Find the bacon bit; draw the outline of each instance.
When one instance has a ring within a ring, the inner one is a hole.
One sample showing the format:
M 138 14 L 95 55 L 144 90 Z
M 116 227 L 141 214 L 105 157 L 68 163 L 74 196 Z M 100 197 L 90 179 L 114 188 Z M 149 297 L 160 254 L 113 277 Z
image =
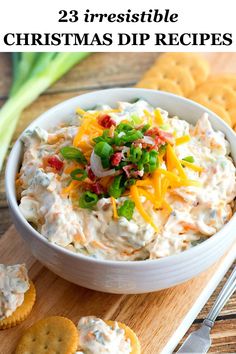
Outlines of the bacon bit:
M 159 134 L 160 138 L 165 139 L 165 142 L 170 143 L 168 144 L 174 145 L 175 142 L 174 137 L 172 133 L 161 130 L 159 130 Z
M 118 152 L 114 153 L 111 157 L 110 160 L 112 166 L 118 166 L 120 164 L 122 157 L 122 152 Z
M 116 125 L 115 121 L 107 114 L 103 114 L 102 116 L 102 114 L 98 116 L 98 122 L 102 127 L 107 128 L 111 128 L 112 125 Z
M 134 164 L 130 164 L 123 167 L 124 172 L 125 171 L 127 178 L 130 178 L 131 176 L 131 170 L 137 166 Z
M 88 176 L 91 181 L 95 181 L 96 179 L 96 177 L 93 172 L 90 166 L 87 166 L 86 169 Z
M 154 137 L 158 135 L 159 135 L 159 128 L 155 127 L 154 128 L 148 129 L 144 134 L 144 135 Z
M 105 193 L 105 189 L 100 183 L 96 182 L 92 184 L 91 184 L 89 188 L 92 192 L 98 195 Z
M 134 178 L 139 177 L 143 177 L 144 173 L 144 171 L 136 170 L 137 171 L 132 171 L 131 175 L 132 173 L 132 177 L 136 177 Z
M 140 139 L 136 140 L 133 144 L 133 146 L 138 147 L 142 147 L 140 148 L 145 149 L 151 145 L 149 144 L 147 144 L 144 139 Z
M 47 165 L 51 167 L 57 172 L 61 172 L 62 169 L 64 165 L 63 161 L 62 161 L 56 156 L 51 156 L 47 157 L 46 161 Z
M 173 145 L 175 141 L 174 142 L 174 137 L 172 133 L 164 131 L 156 127 L 153 128 L 148 130 L 144 135 L 150 136 L 154 138 L 157 146 L 162 145 L 166 143 L 166 142 L 171 144 L 172 145 Z

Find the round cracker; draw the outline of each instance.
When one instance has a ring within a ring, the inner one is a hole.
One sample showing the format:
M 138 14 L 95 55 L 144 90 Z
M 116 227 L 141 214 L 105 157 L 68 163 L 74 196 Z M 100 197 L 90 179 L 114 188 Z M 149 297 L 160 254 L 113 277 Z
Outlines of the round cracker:
M 141 346 L 138 338 L 134 331 L 129 327 L 123 323 L 119 322 L 117 322 L 119 327 L 125 331 L 125 335 L 126 339 L 130 339 L 131 346 L 132 350 L 130 354 L 141 354 Z M 110 320 L 106 320 L 105 323 L 112 327 L 114 327 L 115 322 Z
M 43 319 L 39 321 L 26 330 L 19 342 L 16 349 L 15 354 L 26 354 L 30 353 L 39 354 L 73 354 L 76 352 L 78 344 L 78 332 L 76 327 L 71 320 L 67 318 L 59 316 L 52 316 Z
M 236 74 L 221 74 L 217 75 L 213 75 L 209 77 L 208 82 L 212 83 L 213 82 L 217 84 L 221 84 L 226 85 L 234 91 L 236 92 Z
M 229 113 L 231 120 L 232 126 L 235 126 L 236 124 L 236 105 L 234 104 L 231 105 L 230 103 L 227 107 L 227 112 Z
M 198 86 L 197 90 L 189 98 L 198 102 L 203 102 L 206 104 L 216 104 L 218 105 L 226 112 L 230 118 L 229 122 L 225 115 L 221 116 L 224 120 L 228 121 L 228 124 L 232 125 L 232 121 L 236 120 L 234 114 L 236 106 L 236 94 L 231 88 L 226 85 L 222 84 L 218 84 L 213 82 L 209 82 Z
M 180 67 L 188 70 L 191 74 L 194 80 L 196 85 L 198 85 L 206 81 L 208 77 L 210 70 L 209 65 L 207 60 L 198 54 L 194 53 L 171 53 L 171 52 L 160 55 L 155 64 L 155 66 L 161 68 L 162 66 L 175 67 Z
M 7 329 L 15 326 L 26 319 L 30 313 L 34 305 L 36 298 L 36 292 L 35 287 L 32 281 L 30 280 L 29 282 L 30 286 L 28 290 L 25 294 L 23 303 L 8 317 L 3 319 L 4 320 L 0 320 L 0 329 Z
M 183 95 L 188 96 L 195 88 L 195 82 L 193 78 L 188 70 L 180 67 L 170 67 L 166 65 L 164 67 L 164 65 L 161 67 L 153 67 L 144 75 L 143 79 L 151 79 L 156 80 L 157 84 L 160 80 L 166 80 L 166 79 L 171 81 L 177 85 L 183 93 Z
M 183 96 L 183 93 L 179 86 L 174 82 L 172 80 L 166 79 L 162 79 L 156 80 L 155 78 L 151 78 L 149 79 L 148 78 L 141 80 L 136 86 L 136 87 L 143 88 L 153 89 L 157 90 L 164 91 L 176 94 L 176 95 Z

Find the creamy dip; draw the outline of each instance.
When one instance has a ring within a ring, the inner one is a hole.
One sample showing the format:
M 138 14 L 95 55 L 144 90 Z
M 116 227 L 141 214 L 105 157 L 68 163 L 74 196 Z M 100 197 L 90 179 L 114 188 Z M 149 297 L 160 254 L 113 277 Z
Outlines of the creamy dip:
M 20 202 L 19 207 L 25 218 L 49 241 L 75 252 L 96 258 L 116 260 L 137 260 L 154 259 L 178 253 L 189 248 L 213 235 L 224 226 L 232 216 L 233 201 L 236 195 L 235 167 L 230 156 L 230 146 L 222 132 L 213 130 L 207 114 L 202 115 L 195 126 L 177 117 L 170 117 L 167 112 L 159 108 L 154 108 L 145 101 L 140 100 L 135 103 L 120 102 L 116 110 L 104 105 L 86 113 L 81 108 L 72 120 L 49 131 L 39 128 L 24 133 L 22 139 L 24 146 L 24 155 L 21 169 L 16 182 Z M 74 156 L 73 148 L 82 152 L 83 156 Z
M 120 328 L 117 322 L 114 322 L 114 328 L 107 324 L 102 320 L 93 316 L 88 316 L 80 319 L 77 327 L 79 334 L 79 346 L 78 350 L 75 354 L 128 354 L 132 352 L 130 340 L 125 338 L 125 333 L 124 329 Z
M 3 265 L 5 264 L 0 264 L 0 321 L 8 317 L 23 303 L 24 299 L 24 295 L 29 288 L 29 281 L 25 265 L 20 264 L 9 266 Z

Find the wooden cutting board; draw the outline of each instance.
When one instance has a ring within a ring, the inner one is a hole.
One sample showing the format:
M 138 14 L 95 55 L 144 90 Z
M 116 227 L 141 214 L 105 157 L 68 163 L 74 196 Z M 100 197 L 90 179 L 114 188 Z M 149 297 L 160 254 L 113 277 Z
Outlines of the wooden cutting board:
M 208 270 L 192 280 L 173 288 L 149 294 L 135 295 L 116 295 L 101 293 L 83 288 L 70 283 L 60 278 L 48 270 L 35 260 L 13 226 L 0 239 L 0 262 L 8 264 L 24 262 L 29 270 L 30 278 L 35 282 L 37 293 L 37 300 L 31 315 L 20 325 L 11 329 L 0 331 L 0 354 L 13 354 L 17 342 L 24 330 L 37 320 L 49 315 L 60 315 L 70 317 L 76 324 L 81 316 L 94 315 L 106 319 L 118 320 L 127 324 L 137 333 L 141 342 L 143 353 L 148 354 L 167 353 L 173 351 L 176 346 L 232 263 L 236 253 L 236 243 L 224 257 Z

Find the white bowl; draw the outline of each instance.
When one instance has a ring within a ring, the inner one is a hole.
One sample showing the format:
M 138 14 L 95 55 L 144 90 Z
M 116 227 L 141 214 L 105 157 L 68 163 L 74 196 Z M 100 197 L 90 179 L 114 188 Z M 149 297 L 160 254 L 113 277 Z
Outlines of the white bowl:
M 176 285 L 196 276 L 210 266 L 226 252 L 235 239 L 236 219 L 235 214 L 231 219 L 221 230 L 204 242 L 190 249 L 179 254 L 156 260 L 134 261 L 115 261 L 99 260 L 71 252 L 59 246 L 50 243 L 41 235 L 25 220 L 20 211 L 17 202 L 15 188 L 15 177 L 21 164 L 23 146 L 19 138 L 15 144 L 9 157 L 6 170 L 6 192 L 11 214 L 16 228 L 31 250 L 34 256 L 44 265 L 59 276 L 79 285 L 95 290 L 113 293 L 142 293 L 155 291 Z M 96 105 L 101 103 L 113 106 L 119 101 L 131 101 L 138 98 L 143 98 L 155 106 L 159 106 L 166 110 L 172 115 L 176 115 L 194 124 L 204 112 L 208 112 L 214 129 L 222 131 L 226 136 L 231 145 L 233 159 L 236 161 L 236 137 L 234 132 L 220 119 L 213 113 L 200 105 L 189 100 L 172 94 L 152 90 L 128 88 L 118 88 L 89 93 L 68 100 L 54 107 L 43 114 L 31 124 L 29 128 L 39 126 L 47 129 L 54 126 L 75 114 L 75 110 L 79 106 L 85 109 L 90 109 Z

